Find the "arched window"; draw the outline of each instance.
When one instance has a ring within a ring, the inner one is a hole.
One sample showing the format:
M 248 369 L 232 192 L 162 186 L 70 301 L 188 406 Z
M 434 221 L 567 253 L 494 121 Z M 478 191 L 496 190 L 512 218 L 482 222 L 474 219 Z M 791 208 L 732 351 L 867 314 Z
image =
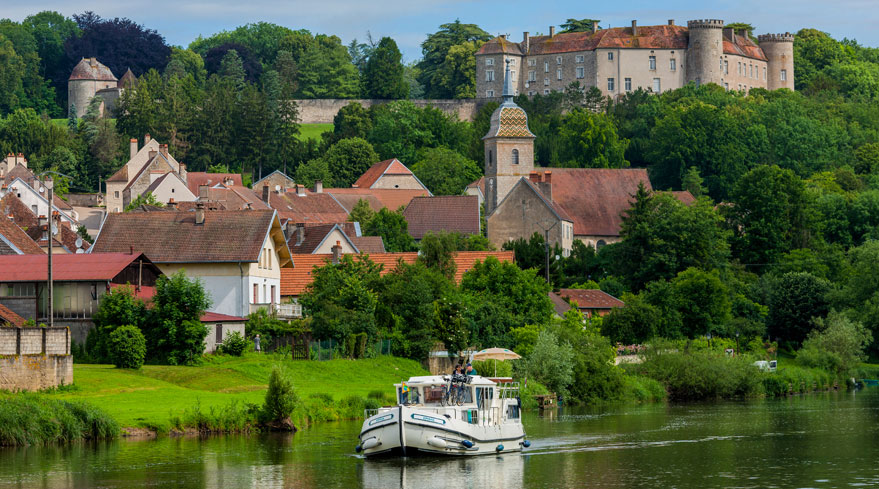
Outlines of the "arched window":
M 513 149 L 512 152 L 512 164 L 517 165 L 519 164 L 519 154 L 518 149 Z
M 596 249 L 600 249 L 607 244 L 606 243 L 604 240 L 598 240 L 597 244 L 596 245 Z

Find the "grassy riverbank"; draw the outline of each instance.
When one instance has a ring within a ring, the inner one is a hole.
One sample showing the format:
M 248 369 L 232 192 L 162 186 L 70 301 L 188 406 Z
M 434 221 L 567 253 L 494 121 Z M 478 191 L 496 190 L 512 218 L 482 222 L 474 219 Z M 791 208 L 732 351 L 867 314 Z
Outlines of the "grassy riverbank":
M 35 393 L 2 393 L 0 397 L 0 445 L 8 446 L 51 443 L 56 442 L 67 442 L 85 439 L 102 439 L 116 437 L 120 429 L 117 422 L 104 411 L 91 404 L 54 399 L 47 395 Z
M 226 417 L 227 421 L 245 412 L 248 404 L 262 404 L 272 368 L 278 366 L 292 382 L 301 401 L 297 414 L 299 425 L 316 420 L 345 418 L 349 411 L 362 409 L 362 401 L 355 403 L 354 398 L 364 400 L 374 392 L 373 397 L 392 394 L 392 384 L 408 377 L 426 373 L 416 361 L 390 357 L 361 360 L 335 360 L 320 362 L 295 361 L 271 355 L 248 354 L 242 357 L 208 357 L 202 366 L 145 366 L 137 371 L 118 369 L 108 365 L 74 365 L 74 387 L 46 395 L 54 399 L 87 402 L 105 411 L 124 427 L 145 427 L 165 431 L 174 428 L 191 428 L 197 419 Z

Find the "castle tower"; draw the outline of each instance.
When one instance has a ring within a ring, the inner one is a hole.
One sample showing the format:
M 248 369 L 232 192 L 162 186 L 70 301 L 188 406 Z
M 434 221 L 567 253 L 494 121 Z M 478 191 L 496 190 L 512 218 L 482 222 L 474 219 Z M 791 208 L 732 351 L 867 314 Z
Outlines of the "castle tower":
M 534 157 L 533 146 L 535 135 L 529 131 L 526 112 L 514 102 L 509 60 L 506 63 L 502 104 L 492 113 L 489 132 L 483 137 L 485 154 L 485 214 L 490 214 L 505 197 L 522 176 L 527 177 L 534 170 Z
M 766 34 L 758 36 L 759 45 L 768 59 L 767 68 L 768 73 L 767 88 L 771 90 L 782 88 L 787 88 L 794 91 L 794 64 L 793 47 L 794 35 L 787 33 L 782 34 Z
M 708 19 L 706 20 L 692 20 L 687 22 L 689 34 L 687 57 L 687 82 L 694 82 L 698 84 L 714 83 L 722 86 L 723 28 L 724 24 L 723 20 Z
M 75 106 L 76 112 L 76 117 L 82 117 L 85 113 L 92 98 L 96 96 L 99 91 L 111 88 L 117 88 L 118 81 L 109 68 L 101 63 L 95 58 L 83 58 L 74 68 L 68 80 L 68 110 Z

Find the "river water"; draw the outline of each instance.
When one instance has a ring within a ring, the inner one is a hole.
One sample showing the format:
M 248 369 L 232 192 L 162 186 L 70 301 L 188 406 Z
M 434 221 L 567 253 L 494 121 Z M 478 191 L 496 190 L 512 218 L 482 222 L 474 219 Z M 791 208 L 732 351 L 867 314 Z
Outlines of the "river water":
M 163 438 L 156 441 L 118 441 L 94 444 L 83 443 L 62 447 L 35 447 L 0 450 L 0 488 L 116 488 L 141 487 L 242 488 L 507 488 L 664 488 L 757 487 L 804 488 L 879 487 L 879 388 L 870 388 L 856 392 L 835 392 L 776 400 L 675 405 L 653 405 L 596 409 L 564 409 L 543 414 L 525 413 L 526 432 L 533 446 L 522 454 L 455 459 L 420 458 L 416 459 L 366 460 L 353 454 L 359 422 L 326 423 L 292 435 L 236 436 L 201 438 Z

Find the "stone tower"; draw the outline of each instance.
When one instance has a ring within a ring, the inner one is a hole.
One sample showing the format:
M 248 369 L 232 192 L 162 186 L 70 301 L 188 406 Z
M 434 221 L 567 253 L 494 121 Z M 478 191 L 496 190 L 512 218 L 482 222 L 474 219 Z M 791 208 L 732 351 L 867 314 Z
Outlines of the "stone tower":
M 723 76 L 722 67 L 723 45 L 723 20 L 709 19 L 705 20 L 692 20 L 687 22 L 689 35 L 687 58 L 687 82 L 694 82 L 698 84 L 714 83 L 723 86 L 721 80 Z
M 533 146 L 535 135 L 529 131 L 526 112 L 513 101 L 512 79 L 510 74 L 509 59 L 506 63 L 502 104 L 492 113 L 489 132 L 483 137 L 485 156 L 485 212 L 488 216 L 505 197 L 522 176 L 526 177 L 534 170 L 534 157 Z
M 767 67 L 768 74 L 767 87 L 770 91 L 781 88 L 787 88 L 794 91 L 794 64 L 793 47 L 794 35 L 787 33 L 782 34 L 766 34 L 758 36 L 759 44 L 768 60 Z
M 103 90 L 108 90 L 107 96 L 102 96 L 106 102 L 109 98 L 115 100 L 110 92 L 114 92 L 118 98 L 118 81 L 109 68 L 101 63 L 95 58 L 83 58 L 74 68 L 68 80 L 68 110 L 75 105 L 76 117 L 82 117 L 88 108 L 91 99 Z

